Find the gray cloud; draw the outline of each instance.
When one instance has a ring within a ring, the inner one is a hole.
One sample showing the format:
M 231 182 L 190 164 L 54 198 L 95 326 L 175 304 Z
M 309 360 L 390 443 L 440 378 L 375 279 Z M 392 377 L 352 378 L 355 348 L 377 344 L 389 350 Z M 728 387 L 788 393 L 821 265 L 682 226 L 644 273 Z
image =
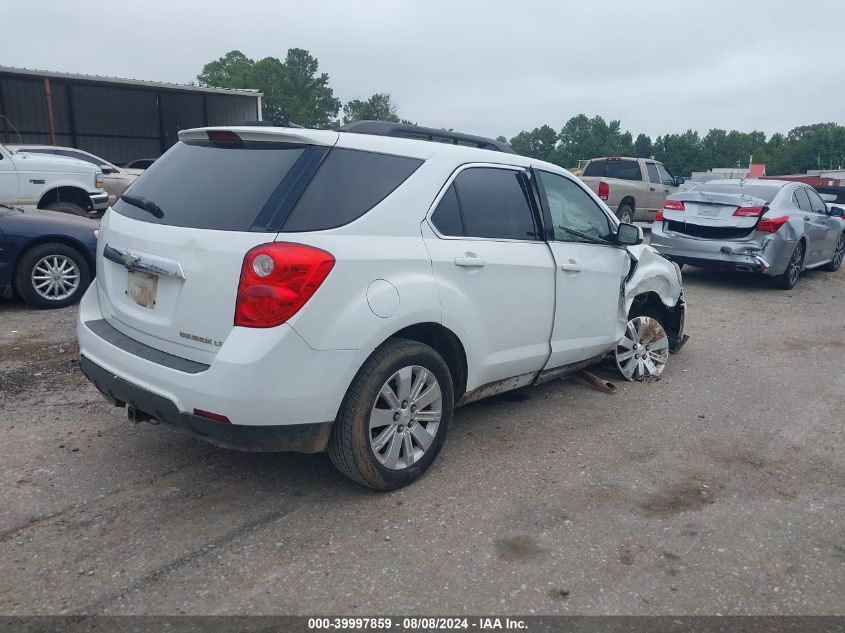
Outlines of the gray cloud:
M 784 132 L 797 125 L 826 121 L 842 122 L 845 91 L 842 80 L 842 29 L 829 25 L 845 24 L 845 3 L 778 0 L 720 0 L 696 3 L 656 0 L 645 3 L 608 0 L 604 2 L 471 0 L 302 0 L 298 2 L 263 0 L 149 0 L 143 1 L 33 0 L 4 7 L 4 65 L 187 83 L 195 78 L 204 63 L 236 48 L 251 57 L 284 56 L 288 47 L 304 47 L 319 59 L 338 97 L 344 100 L 390 91 L 404 117 L 432 126 L 443 126 L 486 135 L 512 134 L 547 123 L 559 129 L 571 115 L 583 113 L 621 120 L 624 129 L 655 135 L 692 128 L 705 132 L 712 127 Z

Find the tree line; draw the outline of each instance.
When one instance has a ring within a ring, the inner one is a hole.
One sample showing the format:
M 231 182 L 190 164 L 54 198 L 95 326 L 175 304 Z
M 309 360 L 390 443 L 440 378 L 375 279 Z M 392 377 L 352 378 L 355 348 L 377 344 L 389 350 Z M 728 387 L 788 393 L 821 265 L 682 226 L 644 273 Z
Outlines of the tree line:
M 548 124 L 521 132 L 509 139 L 501 135 L 498 140 L 508 142 L 518 153 L 573 169 L 579 161 L 601 156 L 628 156 L 654 158 L 662 162 L 675 174 L 682 175 L 715 167 L 746 166 L 752 155 L 754 163 L 766 163 L 768 175 L 802 173 L 810 169 L 834 169 L 845 165 L 845 127 L 834 123 L 821 123 L 796 127 L 786 134 L 776 133 L 768 137 L 761 131 L 744 132 L 712 129 L 703 136 L 694 130 L 652 137 L 623 130 L 620 121 L 579 114 L 570 118 L 559 130 Z M 343 103 L 334 96 L 327 73 L 320 73 L 318 60 L 305 49 L 290 48 L 284 61 L 271 57 L 253 61 L 237 49 L 205 65 L 197 80 L 204 85 L 228 88 L 250 88 L 262 91 L 263 119 L 280 124 L 293 122 L 306 127 L 329 128 L 359 120 L 378 120 L 412 123 L 400 117 L 398 108 L 387 91 Z

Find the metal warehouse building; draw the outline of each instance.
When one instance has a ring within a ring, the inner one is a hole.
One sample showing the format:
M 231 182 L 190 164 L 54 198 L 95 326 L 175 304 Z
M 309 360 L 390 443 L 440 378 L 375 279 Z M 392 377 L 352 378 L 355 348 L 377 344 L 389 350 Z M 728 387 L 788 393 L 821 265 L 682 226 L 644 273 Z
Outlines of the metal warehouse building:
M 140 158 L 158 157 L 176 142 L 178 130 L 209 125 L 229 125 L 261 119 L 261 93 L 257 91 L 225 89 L 106 77 L 22 69 L 0 66 L 0 140 L 7 144 L 32 143 L 70 146 L 86 150 L 119 165 Z

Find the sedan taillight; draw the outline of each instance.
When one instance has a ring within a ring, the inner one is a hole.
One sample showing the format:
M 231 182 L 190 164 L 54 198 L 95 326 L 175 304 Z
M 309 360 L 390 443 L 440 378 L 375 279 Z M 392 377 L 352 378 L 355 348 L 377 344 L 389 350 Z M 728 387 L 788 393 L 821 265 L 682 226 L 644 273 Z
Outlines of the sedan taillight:
M 329 274 L 335 263 L 334 257 L 326 251 L 302 244 L 277 242 L 260 245 L 250 250 L 244 258 L 237 297 L 234 322 L 236 326 L 263 328 L 278 326 L 296 314 L 314 294 Z
M 738 207 L 733 215 L 736 217 L 761 217 L 765 211 L 765 207 L 759 206 L 753 206 L 749 207 Z
M 790 218 L 785 215 L 774 218 L 760 219 L 755 229 L 762 232 L 776 233 Z
M 681 212 L 685 211 L 685 206 L 683 201 L 675 200 L 670 200 L 666 199 L 664 203 L 663 209 L 666 210 L 681 211 Z

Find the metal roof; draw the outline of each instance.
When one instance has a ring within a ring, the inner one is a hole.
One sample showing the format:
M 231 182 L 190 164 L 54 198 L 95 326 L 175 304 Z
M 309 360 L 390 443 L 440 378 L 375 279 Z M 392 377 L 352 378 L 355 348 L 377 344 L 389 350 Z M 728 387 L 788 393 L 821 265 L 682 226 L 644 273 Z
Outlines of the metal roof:
M 260 97 L 264 95 L 260 91 L 251 89 L 235 89 L 181 84 L 95 75 L 68 73 L 62 72 L 0 66 L 0 75 L 41 78 L 48 77 L 52 79 L 87 82 L 98 84 L 112 84 L 126 86 L 144 87 L 153 89 L 217 94 L 235 96 Z

